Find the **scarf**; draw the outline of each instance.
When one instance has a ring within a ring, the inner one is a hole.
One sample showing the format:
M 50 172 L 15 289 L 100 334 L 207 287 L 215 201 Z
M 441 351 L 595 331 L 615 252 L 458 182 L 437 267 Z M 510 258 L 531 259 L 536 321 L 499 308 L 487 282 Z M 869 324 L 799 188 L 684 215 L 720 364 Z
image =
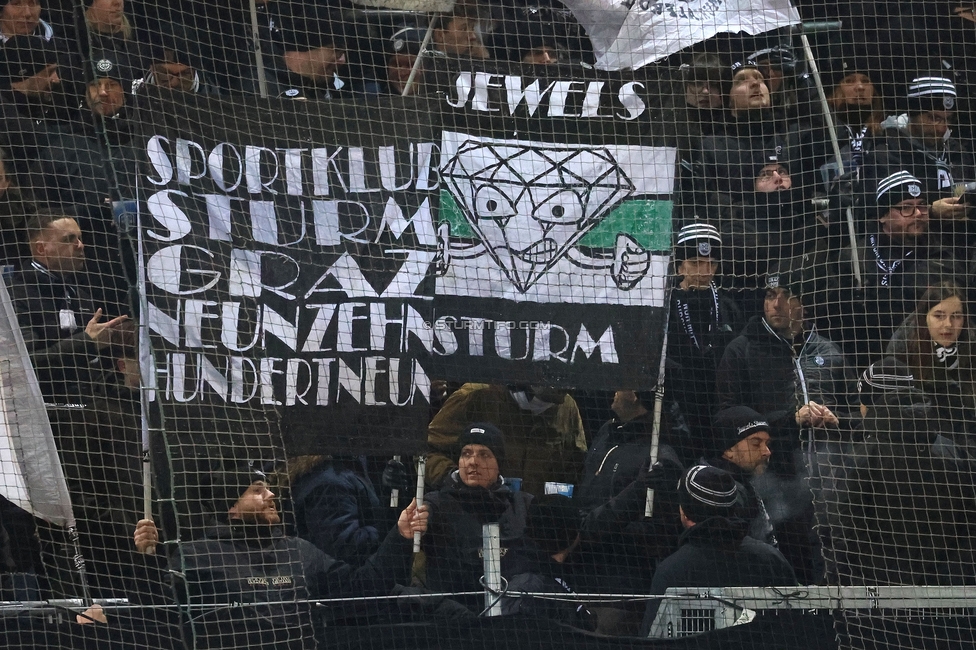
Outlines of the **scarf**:
M 877 266 L 883 273 L 881 277 L 880 285 L 886 287 L 890 285 L 891 275 L 915 252 L 912 249 L 905 253 L 903 258 L 890 261 L 885 260 L 881 255 L 876 235 L 873 234 L 869 236 L 869 242 L 875 257 Z
M 712 348 L 711 344 L 706 343 L 702 335 L 716 331 L 720 319 L 719 302 L 717 289 L 714 283 L 710 283 L 709 287 L 711 300 L 707 300 L 705 292 L 692 290 L 675 291 L 675 308 L 680 324 L 688 338 L 697 350 L 705 352 Z M 707 312 L 702 308 L 707 306 Z
M 947 371 L 955 370 L 959 367 L 958 345 L 954 344 L 947 347 L 937 343 L 935 345 L 934 354 L 936 362 L 934 367 Z

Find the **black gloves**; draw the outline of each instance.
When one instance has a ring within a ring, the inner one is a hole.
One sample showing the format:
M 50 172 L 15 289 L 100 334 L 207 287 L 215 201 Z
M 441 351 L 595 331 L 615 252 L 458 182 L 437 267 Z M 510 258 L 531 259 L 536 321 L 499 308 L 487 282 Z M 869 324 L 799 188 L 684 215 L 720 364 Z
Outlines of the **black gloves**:
M 403 463 L 397 460 L 391 459 L 386 465 L 381 476 L 381 485 L 387 492 L 396 489 L 403 493 L 410 489 L 409 478 L 406 467 Z

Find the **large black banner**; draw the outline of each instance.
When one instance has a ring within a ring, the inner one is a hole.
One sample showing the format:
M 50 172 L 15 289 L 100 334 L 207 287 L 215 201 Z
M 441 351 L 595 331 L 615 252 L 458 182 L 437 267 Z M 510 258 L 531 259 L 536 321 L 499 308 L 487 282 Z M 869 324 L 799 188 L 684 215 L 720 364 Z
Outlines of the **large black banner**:
M 148 307 L 146 318 L 156 354 L 159 399 L 173 405 L 200 405 L 204 419 L 212 404 L 257 408 L 279 415 L 289 453 L 349 450 L 381 452 L 418 450 L 429 412 L 433 285 L 427 272 L 437 251 L 432 216 L 439 181 L 437 163 L 439 131 L 417 118 L 430 110 L 423 102 L 401 103 L 400 107 L 347 103 L 317 104 L 273 100 L 245 105 L 199 98 L 172 100 L 159 96 L 147 98 L 142 108 L 145 159 L 142 243 Z
M 151 93 L 142 99 L 141 226 L 148 324 L 159 377 L 156 396 L 192 419 L 195 407 L 205 420 L 211 408 L 254 409 L 280 421 L 290 453 L 348 450 L 410 452 L 422 445 L 432 379 L 608 389 L 652 386 L 657 379 L 663 331 L 675 151 L 649 126 L 648 83 L 625 79 L 540 79 L 499 72 L 439 70 L 428 76 L 429 99 L 387 97 L 327 102 L 252 100 L 245 104 L 198 97 L 173 98 Z

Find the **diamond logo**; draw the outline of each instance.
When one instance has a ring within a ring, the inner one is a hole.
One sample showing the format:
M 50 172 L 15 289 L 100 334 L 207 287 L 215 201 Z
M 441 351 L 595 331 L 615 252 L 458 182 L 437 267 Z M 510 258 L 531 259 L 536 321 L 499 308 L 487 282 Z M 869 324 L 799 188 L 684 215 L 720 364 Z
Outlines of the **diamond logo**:
M 442 168 L 442 179 L 490 256 L 518 290 L 524 293 L 551 268 L 617 204 L 635 191 L 635 185 L 619 166 L 609 150 L 599 147 L 544 149 L 515 144 L 486 143 L 467 139 Z

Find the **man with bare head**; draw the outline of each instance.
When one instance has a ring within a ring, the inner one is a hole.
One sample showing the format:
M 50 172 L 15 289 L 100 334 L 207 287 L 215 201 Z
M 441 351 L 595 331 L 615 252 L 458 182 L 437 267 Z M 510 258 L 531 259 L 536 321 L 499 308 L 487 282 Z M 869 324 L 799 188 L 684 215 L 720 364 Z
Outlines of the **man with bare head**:
M 79 364 L 90 365 L 90 359 L 99 357 L 102 350 L 112 342 L 114 332 L 128 316 L 120 316 L 103 321 L 103 308 L 95 308 L 89 289 L 79 277 L 85 266 L 85 247 L 82 230 L 74 217 L 58 212 L 41 212 L 30 220 L 27 227 L 32 258 L 27 268 L 15 274 L 10 283 L 10 293 L 26 344 L 37 368 L 45 370 L 51 380 L 42 387 L 49 397 L 63 399 L 81 394 L 75 371 Z

